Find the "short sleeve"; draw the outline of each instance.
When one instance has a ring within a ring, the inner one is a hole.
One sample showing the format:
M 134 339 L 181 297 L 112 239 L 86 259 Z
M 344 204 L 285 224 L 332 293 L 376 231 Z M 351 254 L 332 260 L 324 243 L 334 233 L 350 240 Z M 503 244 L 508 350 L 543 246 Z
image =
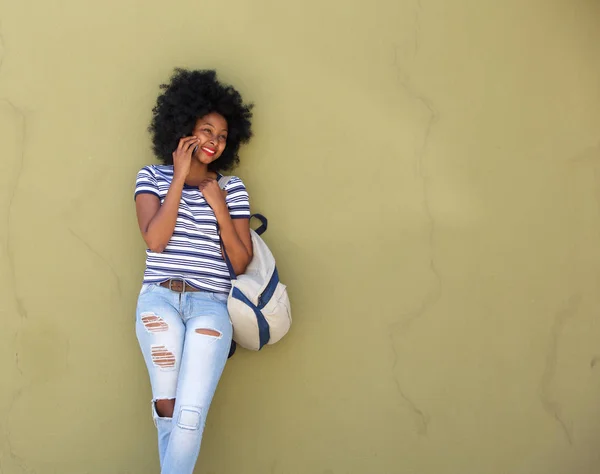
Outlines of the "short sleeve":
M 160 198 L 157 181 L 153 171 L 150 166 L 146 166 L 139 171 L 136 178 L 136 182 L 134 198 L 141 194 L 152 194 Z
M 245 218 L 250 218 L 250 209 L 249 196 L 245 186 L 241 179 L 234 176 L 230 180 L 225 187 L 226 192 L 227 190 L 226 202 L 232 219 Z

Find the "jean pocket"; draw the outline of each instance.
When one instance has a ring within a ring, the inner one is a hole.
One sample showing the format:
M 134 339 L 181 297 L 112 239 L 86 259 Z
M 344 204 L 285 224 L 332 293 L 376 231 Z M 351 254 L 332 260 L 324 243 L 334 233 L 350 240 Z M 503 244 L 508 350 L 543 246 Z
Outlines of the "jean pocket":
M 150 283 L 144 283 L 141 288 L 139 294 L 139 296 L 143 295 L 149 292 L 155 287 L 157 286 L 157 285 Z

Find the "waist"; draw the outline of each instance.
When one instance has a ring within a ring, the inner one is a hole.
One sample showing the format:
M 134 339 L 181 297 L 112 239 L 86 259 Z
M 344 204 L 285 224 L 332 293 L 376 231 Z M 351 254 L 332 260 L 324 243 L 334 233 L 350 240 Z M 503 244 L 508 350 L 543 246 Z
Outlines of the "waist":
M 172 291 L 180 293 L 189 292 L 203 292 L 201 291 L 207 292 L 207 290 L 203 290 L 195 287 L 191 285 L 182 279 L 169 279 L 158 284 L 158 285 L 168 289 Z
M 228 274 L 226 278 L 218 274 L 214 274 L 188 271 L 168 268 L 155 270 L 147 267 L 143 279 L 143 284 L 153 284 L 158 286 L 164 283 L 163 287 L 168 288 L 169 280 L 175 281 L 171 285 L 173 290 L 177 289 L 177 291 L 183 290 L 191 292 L 195 290 L 203 292 L 223 293 L 228 294 L 231 289 L 231 281 Z

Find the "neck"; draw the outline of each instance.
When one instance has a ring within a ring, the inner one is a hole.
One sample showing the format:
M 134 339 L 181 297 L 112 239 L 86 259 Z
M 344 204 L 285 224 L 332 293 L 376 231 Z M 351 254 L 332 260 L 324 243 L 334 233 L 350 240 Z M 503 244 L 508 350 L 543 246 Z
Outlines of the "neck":
M 190 171 L 185 181 L 186 184 L 192 186 L 198 186 L 204 179 L 209 178 L 215 178 L 216 174 L 208 170 L 208 165 L 201 163 L 193 159 L 191 164 Z

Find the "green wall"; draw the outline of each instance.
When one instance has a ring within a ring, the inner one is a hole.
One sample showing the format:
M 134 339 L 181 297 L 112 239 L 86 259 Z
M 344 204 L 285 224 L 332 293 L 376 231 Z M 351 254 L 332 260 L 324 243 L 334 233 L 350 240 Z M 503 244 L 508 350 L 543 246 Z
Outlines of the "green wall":
M 241 351 L 228 364 L 211 410 L 197 472 L 205 474 L 597 474 L 600 470 L 600 97 L 600 3 L 590 0 L 484 0 L 270 1 L 4 0 L 0 1 L 0 374 L 0 473 L 5 474 L 146 474 L 159 472 L 147 374 L 134 335 L 134 309 L 144 264 L 144 245 L 137 228 L 132 195 L 136 170 L 153 161 L 146 129 L 160 83 L 167 80 L 173 67 L 215 68 L 255 103 L 255 140 L 243 150 L 243 164 L 238 171 L 250 189 L 253 208 L 271 218 L 267 236 L 292 299 L 294 326 L 284 341 L 257 354 Z

